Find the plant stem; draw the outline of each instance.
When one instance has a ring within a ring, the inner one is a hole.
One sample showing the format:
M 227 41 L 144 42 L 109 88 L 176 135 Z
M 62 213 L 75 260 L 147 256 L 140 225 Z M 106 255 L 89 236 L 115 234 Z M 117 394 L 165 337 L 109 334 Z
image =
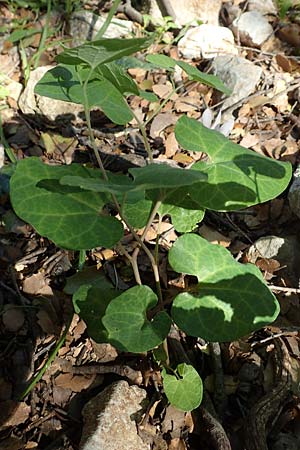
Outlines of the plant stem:
M 45 22 L 45 26 L 43 27 L 38 49 L 36 54 L 35 57 L 34 69 L 38 68 L 40 58 L 42 53 L 43 53 L 45 47 L 45 43 L 48 35 L 50 19 L 51 19 L 51 0 L 47 0 L 47 9 Z
M 162 202 L 160 200 L 155 203 L 143 232 L 142 236 L 140 238 L 136 235 L 139 239 L 140 246 L 135 249 L 132 255 L 132 260 L 135 265 L 137 265 L 137 258 L 141 247 L 143 248 L 150 260 L 152 267 L 154 275 L 157 292 L 159 299 L 160 303 L 163 301 L 161 288 L 160 281 L 158 266 L 157 261 L 153 256 L 151 252 L 144 243 L 144 240 L 155 217 L 160 207 Z
M 141 132 L 146 150 L 149 158 L 150 162 L 153 163 L 153 157 L 151 148 L 147 137 L 145 125 L 144 123 L 140 121 L 136 114 L 132 111 L 134 117 Z
M 72 321 L 72 317 L 71 317 L 65 327 L 64 331 L 61 336 L 57 342 L 56 346 L 50 354 L 48 359 L 44 365 L 30 383 L 28 387 L 24 390 L 19 399 L 20 401 L 24 399 L 30 392 L 35 386 L 38 382 L 43 376 L 46 371 L 54 360 L 58 352 L 64 343 L 68 332 Z
M 85 263 L 86 254 L 86 250 L 80 250 L 79 255 L 79 259 L 78 268 L 80 272 L 83 268 Z
M 111 8 L 107 16 L 105 21 L 102 26 L 98 32 L 95 37 L 95 40 L 102 38 L 110 24 L 112 20 L 114 15 L 117 11 L 118 7 L 121 2 L 121 0 L 114 0 Z
M 89 102 L 87 94 L 87 86 L 90 78 L 93 72 L 93 71 L 92 67 L 89 74 L 87 78 L 83 84 L 82 85 L 84 100 L 84 105 L 83 103 L 84 108 L 85 116 L 87 124 L 88 130 L 89 135 L 91 143 L 95 156 L 103 177 L 107 182 L 108 178 L 104 167 L 95 142 L 94 132 L 91 125 L 90 110 Z
M 2 117 L 0 113 L 0 140 L 3 146 L 7 156 L 9 159 L 11 163 L 16 164 L 17 162 L 17 160 L 5 137 L 4 134 L 2 122 Z

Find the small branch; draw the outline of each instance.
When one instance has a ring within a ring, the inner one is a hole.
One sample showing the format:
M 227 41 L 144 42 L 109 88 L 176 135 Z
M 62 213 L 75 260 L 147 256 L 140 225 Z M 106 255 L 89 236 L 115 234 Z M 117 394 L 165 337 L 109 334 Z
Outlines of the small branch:
M 272 285 L 268 285 L 269 289 L 273 291 L 283 292 L 290 293 L 300 294 L 300 288 L 294 288 L 284 287 Z
M 140 24 L 140 25 L 144 25 L 144 21 L 143 16 L 140 12 L 133 7 L 130 0 L 126 0 L 126 1 L 125 5 L 122 5 L 118 6 L 117 12 L 123 13 L 124 14 L 131 20 Z
M 227 400 L 225 392 L 224 383 L 224 378 L 222 362 L 221 358 L 221 354 L 220 343 L 216 342 L 209 343 L 210 355 L 212 359 L 214 372 L 214 391 L 213 396 L 216 410 L 220 419 L 223 415 L 224 411 Z

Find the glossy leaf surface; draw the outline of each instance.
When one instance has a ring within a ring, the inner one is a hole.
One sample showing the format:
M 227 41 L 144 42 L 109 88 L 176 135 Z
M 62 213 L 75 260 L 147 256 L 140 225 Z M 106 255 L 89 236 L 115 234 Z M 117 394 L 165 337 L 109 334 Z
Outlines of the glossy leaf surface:
M 64 175 L 71 174 L 81 176 L 90 176 L 92 172 L 79 165 L 75 164 L 68 166 L 51 166 L 44 164 L 37 158 L 32 157 L 19 162 L 10 183 L 11 191 L 11 201 L 16 214 L 25 221 L 33 225 L 40 234 L 47 237 L 57 245 L 65 248 L 77 250 L 94 248 L 98 246 L 111 247 L 117 243 L 123 234 L 123 227 L 118 220 L 105 214 L 102 210 L 108 200 L 103 194 L 89 192 L 76 188 L 60 185 L 59 181 Z
M 192 287 L 189 291 L 177 295 L 172 305 L 172 316 L 177 325 L 189 335 L 201 337 L 209 341 L 229 341 L 237 339 L 258 329 L 275 320 L 279 312 L 279 305 L 275 297 L 267 287 L 258 268 L 251 264 L 239 264 L 225 248 L 210 243 L 196 234 L 187 234 L 178 238 L 169 253 L 169 261 L 172 268 L 177 272 L 193 275 L 198 278 L 199 284 Z

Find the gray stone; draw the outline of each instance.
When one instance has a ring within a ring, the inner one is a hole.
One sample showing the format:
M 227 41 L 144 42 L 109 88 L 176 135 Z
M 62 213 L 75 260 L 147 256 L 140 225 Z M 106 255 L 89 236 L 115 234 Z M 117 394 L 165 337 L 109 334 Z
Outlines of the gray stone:
M 88 40 L 93 40 L 98 32 L 101 28 L 105 21 L 106 17 L 101 17 L 89 11 L 84 10 L 80 11 L 77 11 L 72 14 L 70 20 L 70 32 L 73 38 L 73 45 L 79 45 Z M 130 35 L 133 31 L 133 23 L 130 21 L 114 18 L 110 24 L 108 28 L 103 37 L 108 38 L 119 38 L 124 37 Z
M 229 28 L 207 24 L 202 25 L 189 29 L 184 36 L 178 43 L 178 49 L 182 56 L 187 59 L 199 58 L 201 57 L 209 59 L 214 58 L 219 55 L 229 54 L 233 55 L 237 55 L 238 51 L 234 43 L 234 37 L 232 32 Z
M 222 109 L 223 110 L 227 109 L 236 104 L 236 107 L 240 106 L 240 102 L 245 99 L 254 92 L 262 74 L 262 69 L 250 61 L 242 57 L 225 55 L 227 56 L 219 56 L 214 59 L 212 66 L 214 72 L 232 91 L 231 95 L 227 98 L 223 104 Z M 228 118 L 223 115 L 224 120 Z
M 240 36 L 241 42 L 245 43 L 249 46 L 249 39 L 252 44 L 256 46 L 262 45 L 273 33 L 273 29 L 266 18 L 259 12 L 252 10 L 244 13 L 233 22 L 233 26 L 237 28 Z
M 131 386 L 125 381 L 118 381 L 109 386 L 87 403 L 83 409 L 84 426 L 81 441 L 79 446 L 80 450 L 150 450 L 150 446 L 144 443 L 137 433 L 136 420 L 139 420 L 145 408 L 146 391 L 136 386 Z
M 179 26 L 184 26 L 187 24 L 193 24 L 197 25 L 197 21 L 201 21 L 209 24 L 218 25 L 219 21 L 219 15 L 222 4 L 222 0 L 185 0 L 184 4 L 183 6 L 182 0 L 170 0 L 168 3 L 171 10 L 173 10 L 167 13 L 172 16 L 175 23 Z M 151 0 L 150 5 L 150 14 L 156 19 L 162 18 L 162 13 L 163 7 L 161 6 L 162 2 L 159 0 Z
M 76 118 L 80 112 L 83 112 L 83 106 L 78 104 L 56 100 L 51 98 L 38 95 L 33 92 L 36 84 L 49 69 L 53 68 L 53 66 L 42 66 L 32 71 L 26 87 L 19 99 L 19 106 L 23 114 L 40 114 L 46 117 L 48 120 L 53 121 L 59 116 L 70 116 L 70 118 Z

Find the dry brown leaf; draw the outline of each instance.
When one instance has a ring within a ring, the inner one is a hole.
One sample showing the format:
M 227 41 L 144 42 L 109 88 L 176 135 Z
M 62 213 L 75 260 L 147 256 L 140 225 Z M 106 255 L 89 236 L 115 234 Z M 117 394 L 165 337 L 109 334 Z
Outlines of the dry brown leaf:
M 227 237 L 210 227 L 206 225 L 202 225 L 199 230 L 199 234 L 210 242 L 214 244 L 218 244 L 226 248 L 230 245 L 231 242 L 230 238 Z
M 192 164 L 194 161 L 194 159 L 192 157 L 185 153 L 178 153 L 174 155 L 172 159 L 178 163 L 186 165 Z
M 113 361 L 117 358 L 118 354 L 116 349 L 111 344 L 103 343 L 98 343 L 94 341 L 91 338 L 92 349 L 95 356 L 93 360 L 104 363 Z
M 256 134 L 246 133 L 244 137 L 242 139 L 239 144 L 242 146 L 247 148 L 251 148 L 256 145 L 260 143 L 260 138 L 258 134 Z
M 27 294 L 36 295 L 40 295 L 49 296 L 53 295 L 53 292 L 51 288 L 48 283 L 48 280 L 42 272 L 37 273 L 29 277 L 26 277 L 23 282 L 23 292 Z
M 275 58 L 276 58 L 276 61 L 279 67 L 286 72 L 292 73 L 293 72 L 300 72 L 300 65 L 298 61 L 292 57 L 287 57 L 286 55 L 282 54 L 277 54 Z
M 4 311 L 2 315 L 2 321 L 4 326 L 7 331 L 12 332 L 16 332 L 23 326 L 25 318 L 24 313 L 24 311 L 20 308 L 15 308 L 10 305 L 6 305 L 4 308 Z
M 295 23 L 290 23 L 278 29 L 277 35 L 281 40 L 288 43 L 296 48 L 300 48 L 300 25 Z
M 168 450 L 187 450 L 187 448 L 184 440 L 180 438 L 173 438 L 175 439 L 171 439 L 170 443 L 168 445 Z
M 165 84 L 154 84 L 152 87 L 153 92 L 160 98 L 163 99 L 167 98 L 171 93 L 173 90 L 172 84 L 168 82 Z M 175 93 L 171 96 L 171 100 L 176 100 L 178 96 L 179 95 Z
M 177 122 L 178 118 L 174 114 L 168 113 L 159 113 L 154 119 L 151 124 L 150 131 L 150 135 L 153 139 L 160 136 L 161 132 L 166 128 L 171 125 L 173 125 Z
M 170 158 L 176 154 L 179 148 L 179 145 L 174 132 L 171 132 L 168 136 L 165 142 L 165 154 L 167 158 Z
M 71 389 L 67 388 L 63 388 L 54 384 L 52 393 L 53 397 L 53 402 L 57 405 L 64 407 L 70 400 L 71 397 L 73 393 Z
M 182 113 L 185 112 L 194 111 L 198 109 L 198 106 L 187 101 L 179 100 L 177 100 L 174 105 L 176 112 Z
M 29 418 L 31 407 L 24 402 L 18 402 L 14 400 L 7 400 L 1 403 L 1 414 L 2 418 L 5 418 L 3 422 L 0 426 L 0 430 L 3 430 L 8 427 L 13 427 L 23 423 Z
M 54 382 L 56 386 L 65 389 L 70 389 L 74 392 L 81 392 L 81 391 L 89 388 L 95 379 L 96 375 L 97 374 L 88 374 L 83 376 L 81 375 L 74 375 L 70 373 L 64 373 L 62 374 L 61 374 L 56 377 Z

